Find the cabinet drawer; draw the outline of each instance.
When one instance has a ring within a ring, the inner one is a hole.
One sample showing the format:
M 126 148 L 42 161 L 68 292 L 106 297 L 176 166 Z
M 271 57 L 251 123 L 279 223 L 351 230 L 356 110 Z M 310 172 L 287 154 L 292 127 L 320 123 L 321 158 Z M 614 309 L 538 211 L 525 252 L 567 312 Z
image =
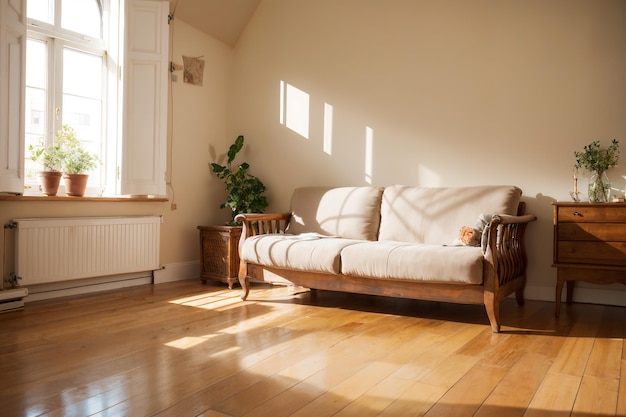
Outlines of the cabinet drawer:
M 624 205 L 611 203 L 605 206 L 587 206 L 583 205 L 577 206 L 570 206 L 558 207 L 557 214 L 557 222 L 626 222 L 626 210 Z
M 599 265 L 613 265 L 626 266 L 626 242 L 599 242 L 585 241 L 559 241 L 557 245 L 557 255 L 555 259 L 557 263 L 592 264 Z
M 622 223 L 582 223 L 564 222 L 558 224 L 557 237 L 559 241 L 601 241 L 626 242 L 626 224 Z

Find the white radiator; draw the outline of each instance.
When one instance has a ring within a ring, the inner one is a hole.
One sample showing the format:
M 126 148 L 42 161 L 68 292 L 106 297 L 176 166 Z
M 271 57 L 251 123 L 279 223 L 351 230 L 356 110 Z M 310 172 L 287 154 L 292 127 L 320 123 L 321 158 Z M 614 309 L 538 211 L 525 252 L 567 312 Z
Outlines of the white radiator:
M 15 219 L 16 229 L 16 275 L 21 278 L 19 285 L 40 284 L 86 278 L 155 270 L 159 269 L 160 235 L 160 225 L 162 221 L 161 216 L 132 216 L 128 217 L 39 218 Z

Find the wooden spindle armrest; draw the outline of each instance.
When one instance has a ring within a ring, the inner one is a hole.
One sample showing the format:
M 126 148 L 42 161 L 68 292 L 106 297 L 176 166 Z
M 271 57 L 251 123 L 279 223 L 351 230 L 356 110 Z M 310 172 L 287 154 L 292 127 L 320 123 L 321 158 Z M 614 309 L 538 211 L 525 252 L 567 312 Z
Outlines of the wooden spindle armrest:
M 492 265 L 495 273 L 495 282 L 493 283 L 496 287 L 505 285 L 509 282 L 518 277 L 524 275 L 527 264 L 527 260 L 525 248 L 525 233 L 527 225 L 537 219 L 536 215 L 528 214 L 515 216 L 511 215 L 497 215 L 492 218 L 489 228 L 489 237 L 485 255 L 486 260 Z
M 537 216 L 530 214 L 515 216 L 511 215 L 498 215 L 494 217 L 493 221 L 499 224 L 516 224 L 529 223 L 537 220 Z
M 235 220 L 241 222 L 243 227 L 242 232 L 242 240 L 248 237 L 261 234 L 280 233 L 284 233 L 291 217 L 290 213 L 244 213 L 236 215 Z

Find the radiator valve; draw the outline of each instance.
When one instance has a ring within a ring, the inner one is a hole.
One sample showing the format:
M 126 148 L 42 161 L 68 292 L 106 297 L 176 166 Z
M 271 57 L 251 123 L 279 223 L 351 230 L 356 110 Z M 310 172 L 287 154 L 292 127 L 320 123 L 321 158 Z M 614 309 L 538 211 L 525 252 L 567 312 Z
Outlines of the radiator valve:
M 23 279 L 22 278 L 18 276 L 13 272 L 11 272 L 9 276 L 5 281 L 12 287 L 10 288 L 14 288 L 19 286 L 19 280 Z

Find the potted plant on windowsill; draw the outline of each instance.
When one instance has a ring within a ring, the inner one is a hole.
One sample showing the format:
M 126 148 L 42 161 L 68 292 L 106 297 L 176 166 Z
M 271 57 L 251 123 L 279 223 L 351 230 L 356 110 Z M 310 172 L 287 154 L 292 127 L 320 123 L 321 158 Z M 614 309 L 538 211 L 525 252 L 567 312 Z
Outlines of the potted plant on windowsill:
M 62 158 L 63 177 L 66 188 L 66 194 L 70 196 L 83 196 L 85 191 L 89 175 L 88 172 L 96 168 L 100 161 L 97 155 L 90 153 L 83 148 L 73 128 L 67 125 L 65 125 L 56 133 L 56 140 L 62 150 L 63 160 Z
M 60 171 L 63 157 L 62 149 L 58 143 L 54 143 L 54 144 L 46 146 L 42 144 L 37 146 L 30 145 L 29 148 L 30 156 L 31 160 L 41 165 L 44 169 L 38 173 L 40 179 L 43 194 L 49 196 L 56 196 L 59 186 L 62 172 Z
M 244 135 L 239 135 L 230 147 L 227 154 L 227 160 L 226 165 L 221 165 L 217 163 L 211 163 L 210 165 L 216 176 L 224 182 L 228 195 L 226 201 L 221 204 L 219 208 L 230 208 L 231 212 L 231 221 L 227 224 L 232 225 L 239 225 L 234 220 L 235 216 L 240 213 L 262 213 L 268 205 L 267 199 L 263 194 L 266 188 L 260 179 L 248 172 L 249 165 L 246 161 L 233 168 L 232 164 L 236 156 L 243 147 L 244 143 Z

